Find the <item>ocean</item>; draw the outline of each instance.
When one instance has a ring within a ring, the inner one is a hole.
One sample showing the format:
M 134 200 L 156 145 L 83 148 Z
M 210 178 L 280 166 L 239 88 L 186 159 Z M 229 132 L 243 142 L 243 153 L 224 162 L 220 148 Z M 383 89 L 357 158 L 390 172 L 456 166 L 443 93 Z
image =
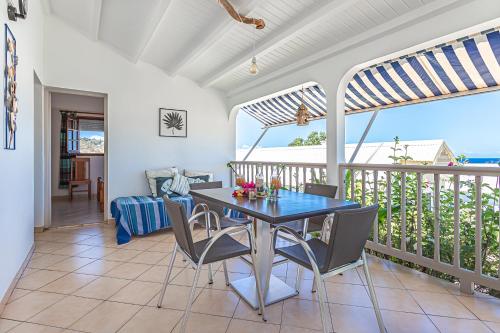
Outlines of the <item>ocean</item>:
M 496 164 L 500 163 L 500 157 L 487 157 L 483 158 L 467 158 L 469 164 Z

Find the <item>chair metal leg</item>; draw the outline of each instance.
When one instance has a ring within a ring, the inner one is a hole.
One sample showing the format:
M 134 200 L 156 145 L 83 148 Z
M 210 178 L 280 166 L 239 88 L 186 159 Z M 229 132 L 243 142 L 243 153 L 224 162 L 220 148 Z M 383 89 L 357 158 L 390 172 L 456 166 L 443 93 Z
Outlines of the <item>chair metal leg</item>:
M 225 279 L 226 286 L 229 286 L 230 285 L 228 273 L 226 262 L 225 259 L 222 264 L 223 266 L 224 275 Z
M 175 260 L 177 252 L 177 243 L 176 243 L 168 265 L 167 272 L 165 278 L 159 297 L 157 305 L 158 308 L 161 308 L 164 296 L 168 283 L 173 267 Z
M 326 292 L 323 281 L 320 274 L 317 268 L 313 270 L 317 283 L 317 288 L 319 299 L 320 313 L 323 326 L 323 332 L 328 333 L 333 332 L 330 315 L 329 306 L 327 302 L 326 296 Z
M 386 332 L 381 313 L 378 302 L 373 284 L 369 270 L 365 252 L 363 249 L 362 255 L 363 263 L 363 267 L 368 286 L 370 296 L 375 312 L 380 332 L 384 333 Z
M 185 311 L 184 316 L 183 316 L 180 328 L 179 333 L 184 333 L 186 329 L 187 321 L 188 321 L 191 310 L 192 305 L 196 293 L 196 289 L 200 274 L 201 268 L 203 263 L 204 262 L 200 261 L 197 266 L 193 282 L 188 301 Z
M 300 290 L 301 279 L 302 275 L 302 271 L 301 266 L 297 265 L 296 275 L 295 288 L 298 293 Z
M 208 267 L 208 284 L 213 284 L 213 279 L 212 264 L 209 264 Z
M 314 275 L 311 289 L 312 294 L 313 292 L 314 294 L 317 290 L 317 281 L 315 276 Z

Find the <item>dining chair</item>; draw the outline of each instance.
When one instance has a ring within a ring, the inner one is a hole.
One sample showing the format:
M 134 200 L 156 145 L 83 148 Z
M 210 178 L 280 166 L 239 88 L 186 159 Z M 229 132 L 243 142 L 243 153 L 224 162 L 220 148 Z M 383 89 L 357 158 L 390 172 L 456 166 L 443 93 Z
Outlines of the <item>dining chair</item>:
M 240 225 L 246 225 L 251 226 L 252 220 L 245 218 L 232 218 L 226 215 L 226 208 L 223 206 L 194 196 L 193 201 L 195 205 L 192 211 L 192 216 L 196 215 L 200 209 L 206 214 L 198 215 L 197 222 L 206 229 L 207 237 L 211 237 L 212 231 L 221 230 Z M 219 188 L 223 187 L 222 181 L 213 181 L 215 182 L 194 183 L 189 185 L 191 190 L 197 190 Z M 207 212 L 212 211 L 217 213 L 219 224 L 211 223 L 211 215 Z M 226 261 L 223 261 L 223 269 L 227 287 L 229 284 L 228 272 L 227 268 Z M 208 272 L 209 284 L 213 283 L 212 265 L 208 265 Z M 252 263 L 247 261 L 250 265 Z
M 74 192 L 87 192 L 88 200 L 91 200 L 92 194 L 91 184 L 92 184 L 90 172 L 90 158 L 74 157 L 70 159 L 70 179 L 68 182 L 69 197 L 72 201 Z M 82 190 L 74 190 L 73 188 L 81 185 L 86 185 L 86 188 Z
M 380 332 L 385 333 L 383 321 L 367 263 L 364 247 L 369 236 L 372 224 L 378 212 L 378 205 L 335 211 L 328 244 L 316 238 L 306 240 L 294 230 L 285 226 L 277 226 L 273 233 L 273 245 L 275 253 L 286 258 L 300 266 L 313 271 L 317 285 L 317 289 L 319 297 L 321 318 L 324 332 L 331 332 L 331 319 L 329 314 L 324 283 L 324 279 L 363 265 L 370 296 L 375 312 Z M 276 241 L 278 232 L 288 233 L 298 244 L 277 248 Z M 298 292 L 300 288 L 300 278 L 297 278 L 295 287 Z
M 321 215 L 319 216 L 312 217 L 308 219 L 309 220 L 304 219 L 287 222 L 279 224 L 281 226 L 286 226 L 292 229 L 296 232 L 303 235 L 305 230 L 306 233 L 316 232 L 320 232 L 322 231 L 325 220 L 331 216 L 329 215 Z M 335 198 L 337 191 L 337 186 L 331 185 L 322 184 L 306 183 L 304 189 L 304 193 L 328 197 L 331 198 Z M 303 229 L 307 226 L 307 230 Z
M 166 289 L 168 284 L 177 252 L 181 252 L 190 263 L 196 270 L 185 311 L 180 328 L 180 333 L 185 332 L 187 322 L 189 317 L 196 292 L 197 286 L 202 265 L 214 263 L 228 259 L 234 258 L 244 255 L 251 255 L 253 261 L 255 264 L 255 243 L 253 235 L 245 225 L 241 225 L 227 228 L 219 232 L 213 236 L 194 243 L 191 231 L 191 224 L 196 223 L 196 219 L 206 212 L 197 213 L 200 215 L 193 215 L 188 221 L 184 206 L 164 196 L 165 210 L 171 222 L 176 242 L 174 250 L 170 258 L 168 267 L 164 282 L 160 293 L 157 306 L 161 308 Z M 261 286 L 260 275 L 256 273 L 254 264 L 253 271 L 255 277 L 257 294 L 259 303 L 259 313 L 264 321 L 266 320 L 263 296 L 261 292 Z M 243 245 L 232 237 L 230 235 L 238 234 L 243 232 L 247 233 L 250 246 Z M 211 211 L 210 212 L 218 224 L 218 217 L 215 212 Z

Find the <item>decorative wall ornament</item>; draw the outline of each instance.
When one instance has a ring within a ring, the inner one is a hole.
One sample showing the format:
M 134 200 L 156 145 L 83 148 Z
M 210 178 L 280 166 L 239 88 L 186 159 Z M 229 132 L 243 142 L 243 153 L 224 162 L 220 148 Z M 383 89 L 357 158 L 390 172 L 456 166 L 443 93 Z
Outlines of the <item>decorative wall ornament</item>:
M 159 135 L 166 137 L 187 137 L 187 110 L 182 110 L 159 108 Z
M 28 0 L 19 0 L 18 3 L 18 8 L 16 8 L 12 2 L 12 0 L 8 0 L 7 10 L 8 14 L 8 18 L 12 21 L 17 21 L 17 18 L 21 18 L 24 19 L 27 17 L 28 5 Z
M 18 107 L 17 92 L 16 72 L 18 61 L 16 50 L 17 47 L 16 40 L 6 23 L 5 26 L 5 59 L 4 82 L 4 93 L 5 115 L 5 149 L 16 150 L 16 148 L 17 115 L 19 111 Z

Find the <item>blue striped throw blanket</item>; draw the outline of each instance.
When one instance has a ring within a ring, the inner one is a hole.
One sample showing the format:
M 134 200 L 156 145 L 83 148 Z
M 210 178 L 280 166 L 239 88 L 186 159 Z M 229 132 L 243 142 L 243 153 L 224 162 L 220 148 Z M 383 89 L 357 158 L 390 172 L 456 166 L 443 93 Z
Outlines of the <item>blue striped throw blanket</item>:
M 150 196 L 131 196 L 129 197 L 120 197 L 112 201 L 111 206 L 112 217 L 115 218 L 117 229 L 117 244 L 125 244 L 131 240 L 132 235 L 144 235 L 169 227 L 171 224 L 168 217 L 165 213 L 164 202 L 161 197 L 157 198 Z M 194 206 L 192 196 L 180 196 L 172 198 L 172 200 L 182 203 L 189 218 Z

